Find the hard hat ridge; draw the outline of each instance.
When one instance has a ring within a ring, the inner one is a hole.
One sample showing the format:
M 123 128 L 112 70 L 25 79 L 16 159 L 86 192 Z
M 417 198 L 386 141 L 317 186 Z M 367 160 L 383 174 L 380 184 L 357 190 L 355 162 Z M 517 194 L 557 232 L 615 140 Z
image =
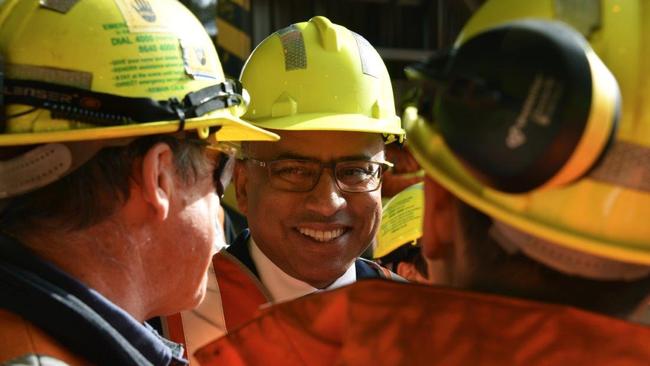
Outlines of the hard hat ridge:
M 337 32 L 337 28 L 335 28 L 333 23 L 327 18 L 322 16 L 315 16 L 310 19 L 309 22 L 314 24 L 319 32 L 320 37 L 321 45 L 325 50 L 332 52 L 338 52 L 341 50 L 342 42 L 340 32 L 341 31 Z

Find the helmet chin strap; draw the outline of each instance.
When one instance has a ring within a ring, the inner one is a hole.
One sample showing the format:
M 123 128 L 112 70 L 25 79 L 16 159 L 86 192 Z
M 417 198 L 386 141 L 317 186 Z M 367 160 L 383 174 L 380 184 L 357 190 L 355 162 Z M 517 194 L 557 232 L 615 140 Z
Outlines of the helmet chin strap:
M 92 158 L 100 149 L 111 146 L 124 146 L 131 142 L 134 138 L 99 140 L 78 142 L 52 143 L 40 145 L 27 152 L 5 161 L 0 161 L 0 200 L 36 190 L 49 184 L 72 172 Z
M 511 255 L 520 251 L 528 257 L 564 274 L 597 280 L 612 281 L 631 281 L 643 278 L 650 274 L 650 266 L 624 262 L 593 255 L 566 247 L 525 233 L 497 220 L 493 220 L 493 224 L 488 234 L 507 252 Z

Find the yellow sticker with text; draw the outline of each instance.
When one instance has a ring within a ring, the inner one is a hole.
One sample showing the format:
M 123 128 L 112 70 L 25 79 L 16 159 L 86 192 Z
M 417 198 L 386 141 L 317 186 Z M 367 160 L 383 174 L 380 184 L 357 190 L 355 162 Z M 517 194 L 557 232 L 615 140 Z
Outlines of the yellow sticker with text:
M 384 205 L 381 224 L 377 239 L 377 245 L 373 254 L 373 258 L 381 258 L 404 244 L 413 243 L 422 236 L 422 230 L 424 210 L 424 192 L 423 183 L 417 183 L 407 188 L 396 195 Z

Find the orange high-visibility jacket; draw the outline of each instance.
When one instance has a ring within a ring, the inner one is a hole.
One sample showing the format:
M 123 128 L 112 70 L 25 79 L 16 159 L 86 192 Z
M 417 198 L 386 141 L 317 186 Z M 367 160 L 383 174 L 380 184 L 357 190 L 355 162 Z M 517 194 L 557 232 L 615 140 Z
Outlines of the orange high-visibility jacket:
M 54 339 L 45 333 L 39 328 L 17 315 L 5 310 L 0 310 L 0 363 L 22 361 L 26 366 L 29 358 L 47 357 L 64 362 L 71 366 L 82 365 L 91 365 L 88 361 L 74 354 L 61 345 Z M 74 329 L 74 324 L 70 326 Z
M 214 321 L 209 324 L 202 324 L 201 329 L 192 329 L 187 326 L 187 318 L 178 314 L 167 317 L 165 321 L 167 332 L 166 336 L 173 341 L 185 344 L 190 352 L 203 344 L 195 344 L 199 340 L 206 342 L 219 337 L 232 329 L 236 328 L 259 315 L 259 309 L 272 301 L 267 289 L 259 279 L 255 266 L 250 256 L 248 245 L 250 234 L 246 229 L 227 250 L 222 250 L 213 257 L 212 266 L 215 272 L 208 275 L 216 276 L 216 294 L 208 290 L 206 297 L 219 297 L 203 300 L 214 308 L 207 308 L 203 303 L 198 310 L 205 316 L 214 319 L 222 319 L 225 323 Z M 384 278 L 396 280 L 403 280 L 402 278 L 373 262 L 358 258 L 355 264 L 358 279 L 369 278 Z
M 264 309 L 262 315 L 238 329 L 200 349 L 195 355 L 202 366 L 227 365 L 433 365 L 650 365 L 650 328 L 570 307 L 422 285 L 368 280 L 329 292 L 315 294 Z

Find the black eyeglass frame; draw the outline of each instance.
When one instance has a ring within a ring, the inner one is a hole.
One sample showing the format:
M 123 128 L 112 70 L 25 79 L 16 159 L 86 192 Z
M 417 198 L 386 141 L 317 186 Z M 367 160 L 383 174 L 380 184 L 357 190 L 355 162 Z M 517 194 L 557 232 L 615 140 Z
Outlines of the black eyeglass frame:
M 193 136 L 193 135 L 187 132 L 177 133 L 177 137 L 185 139 L 190 139 L 200 144 L 207 149 L 218 153 L 218 156 L 214 159 L 215 165 L 212 175 L 216 192 L 219 198 L 223 198 L 226 189 L 230 183 L 234 174 L 234 168 L 238 151 L 237 145 L 230 142 L 211 142 L 207 140 Z M 222 126 L 215 126 L 213 132 L 216 133 Z
M 271 165 L 276 162 L 289 161 L 313 163 L 319 164 L 320 168 L 316 177 L 313 181 L 313 184 L 307 189 L 302 189 L 298 190 L 273 187 L 277 189 L 292 192 L 308 192 L 313 190 L 319 182 L 325 168 L 329 168 L 332 172 L 335 183 L 337 187 L 341 192 L 352 193 L 362 193 L 373 192 L 379 189 L 383 180 L 383 174 L 395 165 L 387 161 L 359 160 L 343 160 L 327 162 L 322 162 L 317 160 L 303 159 L 292 159 L 288 158 L 282 159 L 263 160 L 250 157 L 240 157 L 240 160 L 253 162 L 255 165 L 266 169 L 269 182 L 273 182 L 271 171 Z M 336 173 L 336 165 L 350 162 L 358 162 L 378 164 L 380 168 L 379 177 L 379 181 L 377 185 L 374 189 L 366 190 L 350 190 L 343 187 Z
M 213 172 L 213 181 L 219 198 L 223 198 L 226 189 L 230 183 L 234 174 L 234 169 L 237 155 L 239 150 L 236 144 L 225 142 L 216 142 L 218 143 L 208 145 L 208 149 L 218 151 L 220 154 L 216 162 L 216 166 Z
M 213 173 L 213 177 L 216 190 L 219 198 L 223 198 L 226 189 L 231 182 L 234 170 L 234 165 L 235 160 L 233 156 L 223 152 L 221 152 L 219 157 L 218 164 Z

